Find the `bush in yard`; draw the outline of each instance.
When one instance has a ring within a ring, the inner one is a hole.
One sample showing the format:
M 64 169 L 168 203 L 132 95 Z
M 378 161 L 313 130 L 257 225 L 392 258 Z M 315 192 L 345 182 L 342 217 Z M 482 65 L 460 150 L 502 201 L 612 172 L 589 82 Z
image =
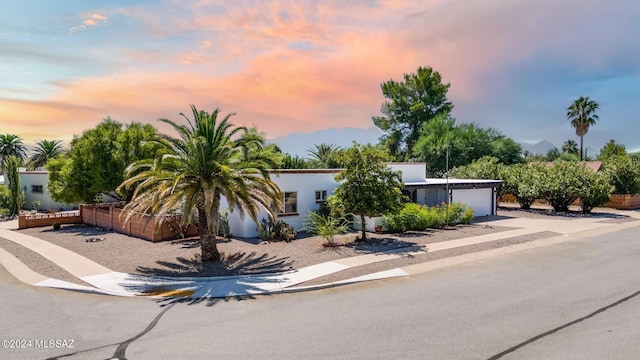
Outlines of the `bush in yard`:
M 274 222 L 270 219 L 263 218 L 260 223 L 257 227 L 258 232 L 261 239 L 267 241 L 282 241 L 289 242 L 293 240 L 297 234 L 297 233 L 294 227 L 281 220 Z
M 231 239 L 233 235 L 232 234 L 229 223 L 228 215 L 229 213 L 228 209 L 220 209 L 219 214 L 218 232 L 218 236 L 220 236 L 227 240 Z
M 429 207 L 413 203 L 405 204 L 401 211 L 397 213 L 385 215 L 384 218 L 385 224 L 389 232 L 403 232 L 409 230 L 421 231 L 430 228 L 436 229 L 441 228 L 446 224 L 470 223 L 473 216 L 473 210 L 458 202 L 455 202 L 448 205 L 444 203 L 440 206 Z
M 326 240 L 326 244 L 334 244 L 334 239 L 336 235 L 349 231 L 349 221 L 346 216 L 339 217 L 335 217 L 330 214 L 328 215 L 324 215 L 317 212 L 309 212 L 304 222 L 304 229 L 315 235 L 321 236 Z
M 580 197 L 582 204 L 582 212 L 586 214 L 591 212 L 593 208 L 606 203 L 609 199 L 614 187 L 609 182 L 609 176 L 604 173 L 594 173 L 588 170 L 582 177 L 583 185 L 582 192 L 580 193 Z
M 522 209 L 529 209 L 535 200 L 542 198 L 542 186 L 545 173 L 547 169 L 543 163 L 530 163 L 526 164 L 519 164 L 506 167 L 504 171 L 504 183 L 501 188 L 501 192 L 513 194 Z
M 0 208 L 8 208 L 10 203 L 11 193 L 7 186 L 3 184 L 0 184 Z
M 460 218 L 460 222 L 464 224 L 470 224 L 474 216 L 474 210 L 470 208 L 467 208 L 463 213 L 461 217 Z
M 542 183 L 542 197 L 547 200 L 556 212 L 567 212 L 569 206 L 584 193 L 584 186 L 585 172 L 590 171 L 583 163 L 575 162 L 557 161 L 549 168 L 544 173 L 544 179 Z
M 640 161 L 633 158 L 627 155 L 619 155 L 608 158 L 603 167 L 603 172 L 609 176 L 610 182 L 614 187 L 614 194 L 635 194 L 640 193 Z

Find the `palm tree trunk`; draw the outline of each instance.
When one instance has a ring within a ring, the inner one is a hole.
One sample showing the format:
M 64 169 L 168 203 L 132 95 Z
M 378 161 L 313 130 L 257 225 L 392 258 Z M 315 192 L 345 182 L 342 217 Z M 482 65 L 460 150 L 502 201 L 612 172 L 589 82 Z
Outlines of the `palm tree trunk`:
M 580 138 L 580 161 L 583 161 L 583 136 L 585 135 L 581 135 Z
M 217 241 L 216 234 L 209 231 L 209 225 L 208 227 L 209 220 L 207 217 L 204 207 L 204 203 L 200 203 L 197 205 L 198 211 L 198 232 L 200 240 L 201 250 L 201 262 L 212 261 L 218 261 L 222 259 L 217 248 Z

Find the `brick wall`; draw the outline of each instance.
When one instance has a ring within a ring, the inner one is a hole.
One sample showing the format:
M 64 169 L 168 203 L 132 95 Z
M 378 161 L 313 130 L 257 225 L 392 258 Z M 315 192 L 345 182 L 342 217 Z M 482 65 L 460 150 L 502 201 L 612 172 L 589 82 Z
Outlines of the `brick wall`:
M 605 207 L 609 207 L 622 210 L 627 210 L 640 209 L 640 194 L 628 195 L 630 194 L 612 194 L 609 202 L 604 205 Z

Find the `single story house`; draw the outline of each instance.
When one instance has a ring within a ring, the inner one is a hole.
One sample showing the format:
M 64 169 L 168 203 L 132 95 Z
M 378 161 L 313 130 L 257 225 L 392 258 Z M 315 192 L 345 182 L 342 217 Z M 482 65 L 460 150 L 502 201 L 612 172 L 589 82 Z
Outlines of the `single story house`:
M 474 209 L 475 216 L 495 215 L 497 207 L 496 194 L 502 180 L 450 179 L 426 178 L 426 163 L 389 163 L 388 167 L 401 172 L 404 185 L 403 191 L 407 194 L 412 202 L 424 205 L 432 206 L 447 202 L 447 189 L 449 193 L 449 201 L 462 203 Z M 284 211 L 278 215 L 278 220 L 282 220 L 293 226 L 297 230 L 301 230 L 308 211 L 317 211 L 321 205 L 339 184 L 333 177 L 342 169 L 285 169 L 273 174 L 273 179 L 283 193 Z M 238 213 L 229 213 L 229 222 L 233 235 L 240 237 L 254 237 L 258 236 L 256 225 L 249 217 L 242 218 Z M 373 232 L 376 220 L 371 221 L 367 220 L 367 229 Z M 258 220 L 267 216 L 266 210 Z M 222 208 L 227 205 L 223 201 Z
M 34 201 L 40 201 L 40 209 L 44 211 L 51 210 L 59 211 L 77 209 L 79 205 L 75 204 L 66 204 L 57 202 L 52 199 L 48 187 L 48 171 L 44 170 L 34 171 L 27 171 L 23 168 L 20 168 L 19 175 L 20 183 L 25 195 L 25 201 L 22 209 L 30 210 L 32 209 Z

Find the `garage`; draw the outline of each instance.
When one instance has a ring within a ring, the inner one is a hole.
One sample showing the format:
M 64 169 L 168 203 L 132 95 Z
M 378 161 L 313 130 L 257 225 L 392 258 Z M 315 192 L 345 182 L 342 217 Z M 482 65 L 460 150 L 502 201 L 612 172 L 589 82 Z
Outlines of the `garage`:
M 476 189 L 456 189 L 452 190 L 452 201 L 464 204 L 474 210 L 474 216 L 478 217 L 479 216 L 494 215 L 495 213 L 494 209 L 495 203 L 493 200 L 493 188 L 478 188 Z

